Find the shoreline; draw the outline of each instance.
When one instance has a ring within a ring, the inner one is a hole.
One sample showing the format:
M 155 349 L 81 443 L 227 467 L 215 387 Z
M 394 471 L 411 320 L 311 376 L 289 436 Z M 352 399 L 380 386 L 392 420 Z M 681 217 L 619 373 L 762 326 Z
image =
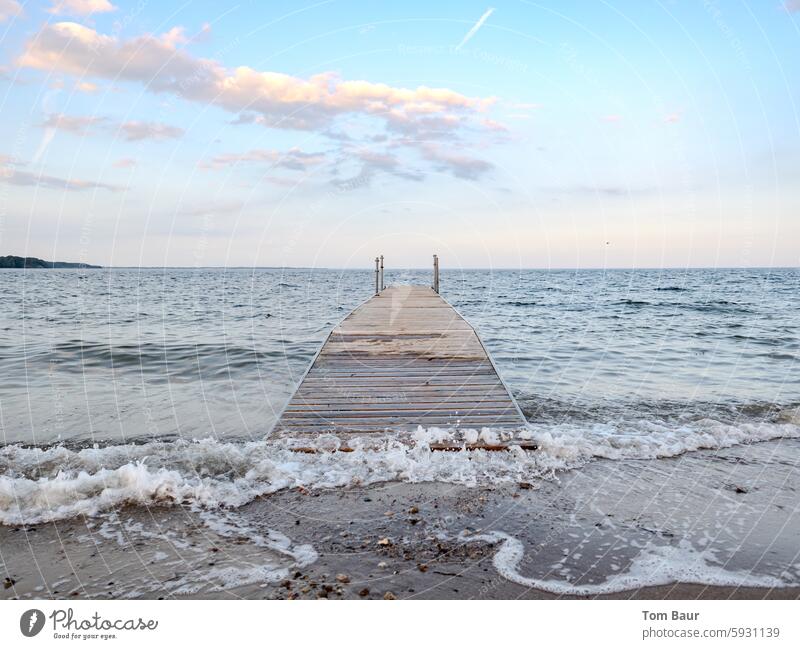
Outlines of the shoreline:
M 339 598 L 508 599 L 513 598 L 800 599 L 800 564 L 797 541 L 800 518 L 795 496 L 800 484 L 795 465 L 800 440 L 785 439 L 712 451 L 698 451 L 662 460 L 598 460 L 549 480 L 500 486 L 473 487 L 441 483 L 384 482 L 365 487 L 307 490 L 300 487 L 261 497 L 239 508 L 213 510 L 188 507 L 127 507 L 95 517 L 65 520 L 26 527 L 0 526 L 0 577 L 14 582 L 0 592 L 3 598 Z M 516 565 L 500 562 L 502 541 L 491 534 L 507 535 L 524 550 Z

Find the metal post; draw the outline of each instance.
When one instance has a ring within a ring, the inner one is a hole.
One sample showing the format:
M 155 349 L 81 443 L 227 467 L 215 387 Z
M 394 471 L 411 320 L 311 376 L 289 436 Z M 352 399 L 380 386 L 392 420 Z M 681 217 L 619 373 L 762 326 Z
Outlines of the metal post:
M 439 266 L 438 255 L 434 254 L 433 257 L 433 289 L 438 295 L 439 291 Z
M 376 296 L 380 291 L 379 284 L 379 259 L 377 256 L 375 259 L 375 292 Z
M 380 283 L 381 291 L 385 289 L 384 272 L 384 257 L 382 254 L 380 257 Z

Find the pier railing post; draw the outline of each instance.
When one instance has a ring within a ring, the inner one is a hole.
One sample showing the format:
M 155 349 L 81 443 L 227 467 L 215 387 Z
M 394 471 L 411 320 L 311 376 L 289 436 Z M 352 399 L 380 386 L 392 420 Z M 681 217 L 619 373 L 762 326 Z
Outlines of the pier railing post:
M 380 289 L 381 291 L 385 289 L 384 272 L 384 257 L 382 254 L 380 257 Z
M 433 257 L 433 289 L 438 295 L 439 291 L 439 266 L 438 255 L 434 254 Z
M 377 256 L 375 259 L 375 294 L 377 295 L 380 291 L 379 285 L 380 280 L 379 273 L 379 259 Z

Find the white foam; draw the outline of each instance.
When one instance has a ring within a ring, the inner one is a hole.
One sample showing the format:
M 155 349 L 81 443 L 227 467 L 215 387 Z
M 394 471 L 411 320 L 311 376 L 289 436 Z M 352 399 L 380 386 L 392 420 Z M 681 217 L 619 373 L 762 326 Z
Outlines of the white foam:
M 224 442 L 212 439 L 120 445 L 72 450 L 60 446 L 43 449 L 11 445 L 0 448 L 0 524 L 36 523 L 82 515 L 91 516 L 127 504 L 150 505 L 189 504 L 207 508 L 240 506 L 259 496 L 294 487 L 335 488 L 389 481 L 419 482 L 436 481 L 470 486 L 550 479 L 557 471 L 577 467 L 595 457 L 614 459 L 643 459 L 673 456 L 698 449 L 713 449 L 777 438 L 800 437 L 800 425 L 790 422 L 725 424 L 709 419 L 690 424 L 676 425 L 655 421 L 611 422 L 587 427 L 573 424 L 530 426 L 514 435 L 537 442 L 539 450 L 530 453 L 517 448 L 509 452 L 467 451 L 433 452 L 431 442 L 472 440 L 497 441 L 509 438 L 511 432 L 486 429 L 457 435 L 443 428 L 418 429 L 401 440 L 395 435 L 369 435 L 347 441 L 353 452 L 332 452 L 342 444 L 334 435 L 318 439 L 319 453 L 307 454 L 291 450 L 298 444 L 309 446 L 308 440 L 281 439 L 242 443 Z
M 601 583 L 576 585 L 567 581 L 526 577 L 519 573 L 519 567 L 524 555 L 524 546 L 519 540 L 501 531 L 492 531 L 462 538 L 471 541 L 481 541 L 501 544 L 493 559 L 493 564 L 500 575 L 511 582 L 559 595 L 589 596 L 613 593 L 650 586 L 671 584 L 679 582 L 722 586 L 780 588 L 800 585 L 798 577 L 785 573 L 786 580 L 768 575 L 758 575 L 742 571 L 728 569 L 714 562 L 715 558 L 711 551 L 698 551 L 685 539 L 674 545 L 659 545 L 652 543 L 642 548 L 625 573 L 614 573 Z
M 199 591 L 205 584 L 209 584 L 212 591 L 224 591 L 250 584 L 270 584 L 288 579 L 291 572 L 312 565 L 318 558 L 318 553 L 310 544 L 297 544 L 284 534 L 278 531 L 269 529 L 263 534 L 234 512 L 226 510 L 200 511 L 201 518 L 206 526 L 219 535 L 228 538 L 245 538 L 251 544 L 270 550 L 278 555 L 275 560 L 262 563 L 239 565 L 216 566 L 199 574 L 194 573 L 181 579 L 172 592 L 179 594 L 193 594 Z M 281 556 L 290 559 L 289 563 L 280 560 Z
M 295 544 L 291 539 L 281 532 L 271 529 L 267 530 L 266 535 L 261 533 L 233 512 L 226 510 L 215 510 L 213 511 L 201 511 L 200 515 L 205 525 L 222 537 L 245 538 L 251 543 L 259 547 L 270 549 L 293 560 L 292 567 L 302 568 L 312 564 L 319 558 L 315 549 L 310 544 Z

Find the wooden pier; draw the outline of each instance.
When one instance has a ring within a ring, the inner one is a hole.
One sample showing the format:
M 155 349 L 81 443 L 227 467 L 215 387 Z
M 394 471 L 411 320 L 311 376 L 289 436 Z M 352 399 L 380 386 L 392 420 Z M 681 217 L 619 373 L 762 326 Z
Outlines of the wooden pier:
M 390 286 L 357 308 L 332 330 L 275 426 L 274 433 L 305 436 L 323 433 L 362 435 L 390 431 L 413 431 L 419 426 L 458 429 L 521 429 L 525 422 L 523 415 L 501 379 L 490 357 L 472 326 L 449 304 L 431 288 L 422 286 Z M 506 447 L 472 439 L 471 447 Z M 382 276 L 376 288 L 381 288 Z M 513 442 L 529 447 L 525 442 Z

